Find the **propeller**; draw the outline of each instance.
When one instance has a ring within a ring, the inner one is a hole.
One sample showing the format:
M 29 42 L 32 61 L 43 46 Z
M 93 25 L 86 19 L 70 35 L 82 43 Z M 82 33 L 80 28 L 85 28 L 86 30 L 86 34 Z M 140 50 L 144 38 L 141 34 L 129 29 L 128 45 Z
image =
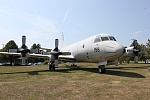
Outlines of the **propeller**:
M 58 59 L 59 55 L 71 55 L 71 53 L 69 52 L 60 52 L 58 48 L 59 42 L 59 40 L 57 39 L 55 39 L 55 46 L 54 50 L 50 53 L 52 57 L 51 57 L 50 61 L 55 63 L 55 68 L 59 67 L 58 66 L 58 62 L 59 64 Z
M 135 59 L 135 63 L 138 63 L 138 53 L 141 51 L 136 48 L 138 47 L 125 47 L 123 51 L 124 55 L 122 56 L 126 57 L 130 57 L 133 56 L 134 53 Z
M 21 54 L 22 61 L 22 65 L 26 65 L 26 54 L 31 51 L 27 48 L 26 43 L 26 36 L 22 36 L 22 45 L 20 50 L 19 50 Z
M 60 54 L 61 53 L 57 51 L 60 51 L 58 50 L 59 40 L 57 39 L 55 39 L 55 47 L 52 53 L 50 54 L 54 55 L 54 59 L 55 67 L 58 67 L 58 57 Z
M 138 53 L 141 51 L 136 48 L 138 47 L 134 47 L 133 52 L 133 53 L 135 56 L 135 63 L 138 63 Z

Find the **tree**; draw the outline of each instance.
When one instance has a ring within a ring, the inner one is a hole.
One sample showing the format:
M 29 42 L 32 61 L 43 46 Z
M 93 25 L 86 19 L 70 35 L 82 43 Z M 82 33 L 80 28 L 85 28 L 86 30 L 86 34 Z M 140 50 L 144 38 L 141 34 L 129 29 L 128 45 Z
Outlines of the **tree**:
M 149 38 L 147 43 L 146 41 L 146 47 L 149 48 L 150 48 L 150 40 Z
M 10 49 L 18 49 L 18 47 L 16 43 L 12 40 L 10 40 L 5 46 L 5 47 L 1 49 L 1 51 L 6 52 Z
M 41 45 L 40 44 L 36 44 L 34 43 L 31 47 L 31 49 L 37 49 L 41 48 Z
M 150 56 L 150 40 L 149 38 L 147 43 L 146 41 L 146 47 L 145 52 L 146 50 L 146 56 Z
M 130 44 L 130 48 L 132 46 L 135 48 L 133 49 L 141 50 L 141 46 L 139 44 L 136 39 L 134 39 L 131 45 Z M 141 58 L 141 54 L 136 54 L 138 53 L 134 54 L 131 54 L 134 56 L 130 57 L 130 61 L 131 59 L 133 62 L 134 59 L 135 54 L 136 55 L 140 56 L 138 57 Z
M 28 58 L 28 61 L 33 63 L 38 62 L 44 62 L 44 59 L 42 58 Z M 37 49 L 41 48 L 41 45 L 40 44 L 36 44 L 34 43 L 31 47 L 31 49 Z
M 12 40 L 10 40 L 5 46 L 5 47 L 0 50 L 2 52 L 8 52 L 9 49 L 17 49 L 18 51 L 18 47 L 17 44 Z M 8 62 L 9 61 L 12 66 L 13 61 L 18 57 L 4 55 L 0 55 L 0 60 L 6 62 Z
M 140 50 L 142 49 L 141 44 L 140 46 L 138 42 L 136 41 L 138 40 L 133 40 L 132 45 L 131 43 L 130 47 L 132 46 L 136 47 L 134 48 Z

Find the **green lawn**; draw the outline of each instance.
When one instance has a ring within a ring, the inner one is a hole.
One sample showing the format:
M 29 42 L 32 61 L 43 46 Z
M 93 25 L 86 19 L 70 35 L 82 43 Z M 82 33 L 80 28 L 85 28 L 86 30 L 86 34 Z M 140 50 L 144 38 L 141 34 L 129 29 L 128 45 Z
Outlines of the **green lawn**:
M 125 64 L 117 66 L 111 65 L 113 66 L 106 66 L 107 70 L 106 74 L 100 74 L 98 73 L 97 64 L 89 63 L 78 63 L 78 67 L 72 67 L 64 65 L 60 65 L 60 69 L 59 67 L 56 71 L 48 71 L 48 65 L 24 66 L 11 66 L 13 67 L 7 66 L 0 66 L 0 100 L 67 100 L 78 100 L 76 99 L 83 100 L 149 100 L 150 98 L 150 72 L 148 69 L 150 66 L 150 64 Z

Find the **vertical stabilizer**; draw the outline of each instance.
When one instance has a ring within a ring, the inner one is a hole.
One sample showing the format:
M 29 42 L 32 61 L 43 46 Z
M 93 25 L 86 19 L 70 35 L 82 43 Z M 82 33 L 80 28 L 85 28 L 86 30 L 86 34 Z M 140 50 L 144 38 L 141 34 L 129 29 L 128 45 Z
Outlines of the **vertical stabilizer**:
M 64 46 L 64 35 L 62 31 L 62 49 Z

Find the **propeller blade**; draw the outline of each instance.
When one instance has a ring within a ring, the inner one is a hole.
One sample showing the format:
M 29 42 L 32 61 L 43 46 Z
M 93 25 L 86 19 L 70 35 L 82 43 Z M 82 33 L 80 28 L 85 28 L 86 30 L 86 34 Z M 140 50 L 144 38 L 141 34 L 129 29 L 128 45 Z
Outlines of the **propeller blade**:
M 26 43 L 26 36 L 22 36 L 22 45 L 25 45 Z
M 24 57 L 22 57 L 22 65 L 26 65 L 26 58 Z
M 57 39 L 55 39 L 55 48 L 58 48 L 59 40 Z
M 56 49 L 52 50 L 58 52 L 58 48 L 59 40 L 57 39 L 55 39 L 55 48 Z
M 58 59 L 55 59 L 55 68 L 58 68 Z
M 138 63 L 138 56 L 135 56 L 135 63 Z

